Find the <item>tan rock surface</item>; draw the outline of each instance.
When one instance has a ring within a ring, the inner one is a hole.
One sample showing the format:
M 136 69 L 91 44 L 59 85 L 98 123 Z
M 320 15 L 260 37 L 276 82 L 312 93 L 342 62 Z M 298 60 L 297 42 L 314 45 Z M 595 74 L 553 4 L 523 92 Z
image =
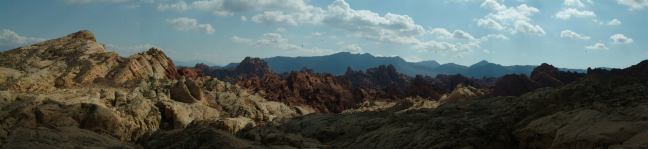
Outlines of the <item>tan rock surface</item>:
M 174 64 L 162 51 L 154 48 L 127 58 L 119 57 L 116 53 L 105 50 L 102 44 L 97 43 L 92 33 L 85 30 L 63 37 L 3 52 L 0 53 L 0 121 L 0 148 L 24 148 L 30 146 L 46 146 L 66 148 L 90 147 L 105 148 L 113 147 L 122 148 L 138 147 L 132 143 L 146 140 L 153 134 L 185 128 L 195 121 L 210 121 L 221 124 L 218 129 L 229 135 L 254 125 L 298 116 L 297 109 L 278 102 L 270 102 L 237 86 L 207 77 L 195 77 L 188 79 L 180 78 Z M 52 142 L 64 142 L 56 146 Z

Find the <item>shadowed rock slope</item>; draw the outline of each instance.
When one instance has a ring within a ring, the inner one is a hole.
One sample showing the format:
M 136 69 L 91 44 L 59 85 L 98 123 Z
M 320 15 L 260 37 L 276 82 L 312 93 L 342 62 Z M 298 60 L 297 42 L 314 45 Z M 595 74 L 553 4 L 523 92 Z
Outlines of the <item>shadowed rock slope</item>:
M 600 69 L 590 70 L 589 74 L 579 79 L 568 81 L 562 86 L 548 86 L 516 96 L 496 97 L 475 96 L 457 96 L 435 104 L 429 104 L 428 108 L 416 109 L 416 100 L 394 104 L 372 102 L 355 111 L 348 111 L 343 114 L 317 114 L 294 118 L 286 122 L 263 125 L 237 133 L 240 141 L 263 142 L 267 147 L 284 148 L 497 148 L 501 149 L 534 148 L 566 149 L 571 148 L 648 148 L 648 76 L 648 60 L 625 69 L 605 70 Z M 556 80 L 562 80 L 563 77 L 556 77 L 550 67 L 536 69 Z M 458 89 L 452 92 L 462 95 L 470 95 L 476 92 L 468 88 Z M 204 128 L 193 127 L 192 131 L 209 129 L 208 125 L 200 125 Z M 524 77 L 529 82 L 541 82 Z M 182 143 L 172 141 L 167 144 Z M 569 76 L 566 80 L 571 80 Z

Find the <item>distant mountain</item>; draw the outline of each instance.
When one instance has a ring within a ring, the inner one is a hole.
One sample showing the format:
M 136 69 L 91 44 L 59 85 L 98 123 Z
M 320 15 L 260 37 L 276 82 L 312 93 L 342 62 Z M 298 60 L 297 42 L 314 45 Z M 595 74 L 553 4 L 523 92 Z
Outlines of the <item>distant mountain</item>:
M 181 66 L 188 67 L 192 67 L 197 64 L 205 64 L 211 66 L 215 66 L 215 63 L 209 62 L 208 61 L 196 60 L 183 61 L 179 60 L 174 60 L 174 64 L 176 64 L 176 66 L 183 67 Z
M 351 67 L 355 70 L 363 70 L 381 65 L 387 65 L 391 64 L 401 69 L 400 71 L 406 70 L 415 71 L 417 68 L 408 68 L 410 64 L 401 58 L 399 57 L 378 57 L 368 54 L 354 54 L 347 52 L 342 52 L 324 56 L 302 57 L 273 57 L 264 59 L 270 66 L 273 71 L 278 73 L 294 71 L 298 71 L 305 67 L 313 70 L 316 72 L 325 72 L 340 75 L 345 73 L 347 67 Z
M 316 72 L 323 72 L 337 75 L 341 75 L 345 73 L 348 66 L 355 70 L 364 70 L 382 65 L 392 65 L 400 72 L 410 76 L 414 76 L 420 74 L 434 76 L 440 74 L 461 74 L 465 76 L 478 78 L 487 77 L 499 77 L 508 74 L 524 74 L 529 75 L 536 66 L 530 65 L 523 65 L 505 66 L 489 62 L 484 60 L 470 66 L 465 66 L 453 63 L 441 64 L 435 61 L 408 62 L 399 57 L 377 57 L 370 54 L 355 54 L 347 52 L 342 52 L 331 55 L 306 57 L 285 57 L 283 56 L 267 58 L 264 59 L 269 65 L 273 72 L 280 73 L 295 71 L 299 71 L 306 67 Z M 562 71 L 566 71 L 585 72 L 585 70 L 577 69 L 568 69 L 558 68 Z M 235 68 L 239 63 L 231 63 L 223 68 Z
M 436 61 L 432 60 L 430 60 L 428 61 L 414 62 L 414 64 L 425 67 L 434 68 L 441 66 L 441 64 Z

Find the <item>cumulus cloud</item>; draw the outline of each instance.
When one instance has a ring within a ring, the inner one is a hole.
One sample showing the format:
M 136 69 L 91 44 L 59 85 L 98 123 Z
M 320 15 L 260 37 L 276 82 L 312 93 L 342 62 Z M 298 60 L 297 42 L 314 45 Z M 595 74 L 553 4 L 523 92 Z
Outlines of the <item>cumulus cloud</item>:
M 291 25 L 310 24 L 318 24 L 321 19 L 322 15 L 321 9 L 309 9 L 312 11 L 316 11 L 314 12 L 306 12 L 300 13 L 280 11 L 265 11 L 260 14 L 256 15 L 251 18 L 251 20 L 257 23 L 266 23 L 270 24 L 275 23 L 282 23 Z
M 504 30 L 505 28 L 504 26 L 500 24 L 496 21 L 490 18 L 486 18 L 484 19 L 479 19 L 478 22 L 478 26 L 481 27 L 490 29 L 499 30 Z
M 236 43 L 250 43 L 253 41 L 249 39 L 236 36 L 232 36 L 234 37 L 231 37 L 231 40 Z
M 336 0 L 325 8 L 325 9 L 308 5 L 300 7 L 303 9 L 293 10 L 273 10 L 265 11 L 252 17 L 253 21 L 259 23 L 280 23 L 292 25 L 310 24 L 319 25 L 325 25 L 334 28 L 344 30 L 356 36 L 375 41 L 403 44 L 416 44 L 420 43 L 416 36 L 421 36 L 428 32 L 422 26 L 418 24 L 410 16 L 388 13 L 383 15 L 367 10 L 359 10 L 353 9 L 345 0 Z
M 336 0 L 325 7 L 319 7 L 307 4 L 302 0 L 241 0 L 236 2 L 229 0 L 200 0 L 192 3 L 192 7 L 200 9 L 213 11 L 216 15 L 231 15 L 242 12 L 252 12 L 256 13 L 248 19 L 254 22 L 265 24 L 283 24 L 297 26 L 306 24 L 310 25 L 325 26 L 344 31 L 348 33 L 352 36 L 380 42 L 398 44 L 411 46 L 419 50 L 435 50 L 462 51 L 473 48 L 479 48 L 480 43 L 486 40 L 478 38 L 465 31 L 459 30 L 449 31 L 445 30 L 446 34 L 437 34 L 432 30 L 425 29 L 422 25 L 418 24 L 410 16 L 391 13 L 380 14 L 369 10 L 365 10 L 353 9 L 345 0 Z M 492 19 L 508 19 L 502 17 L 513 17 L 519 20 L 530 21 L 524 18 L 532 13 L 536 13 L 540 10 L 524 5 L 509 9 L 516 10 L 516 14 L 509 14 L 512 16 L 494 15 Z M 544 34 L 544 32 L 537 24 L 526 28 L 521 28 L 518 30 L 537 34 Z M 433 35 L 436 40 L 421 40 L 421 36 Z M 248 2 L 255 2 L 253 7 L 248 5 Z M 501 9 L 496 4 L 492 9 Z M 252 40 L 257 43 L 263 40 Z M 499 28 L 504 28 L 501 24 Z M 237 6 L 235 10 L 233 6 Z
M 569 30 L 563 30 L 562 32 L 561 30 L 560 37 L 563 38 L 575 39 L 582 40 L 589 40 L 591 37 L 585 35 L 579 34 L 573 31 Z
M 610 35 L 610 39 L 615 43 L 624 44 L 628 44 L 633 42 L 633 39 L 626 36 L 622 34 L 615 34 L 611 36 Z
M 64 0 L 64 2 L 68 4 L 79 5 L 96 4 L 94 3 L 105 4 L 112 4 L 116 5 L 123 6 L 126 8 L 137 8 L 141 6 L 143 4 L 151 4 L 155 1 L 153 0 Z
M 506 31 L 513 34 L 520 33 L 524 33 L 530 35 L 536 35 L 540 36 L 545 35 L 544 29 L 539 25 L 533 24 L 531 17 L 535 14 L 540 12 L 540 10 L 534 7 L 529 6 L 525 4 L 522 4 L 515 7 L 509 7 L 501 3 L 497 0 L 484 0 L 481 5 L 481 7 L 491 10 L 491 12 L 485 16 L 477 20 L 478 26 L 485 28 L 498 30 L 502 31 Z
M 505 5 L 500 3 L 496 0 L 484 0 L 484 1 L 481 5 L 481 7 L 483 7 L 491 9 L 497 11 L 502 11 L 506 9 L 507 9 L 507 5 L 506 7 Z
M 272 9 L 288 11 L 304 11 L 313 7 L 307 4 L 306 4 L 304 0 L 200 0 L 192 2 L 192 7 L 202 10 L 210 11 L 217 15 L 222 16 L 228 16 L 237 13 L 247 12 L 252 11 L 260 11 Z
M 616 19 L 613 19 L 608 22 L 607 23 L 608 26 L 617 26 L 622 24 L 622 22 L 615 18 Z
M 519 33 L 517 32 L 525 33 L 531 35 L 542 36 L 546 34 L 543 28 L 538 25 L 534 25 L 526 21 L 519 20 L 515 22 L 514 29 L 515 27 L 514 33 Z
M 644 7 L 648 7 L 648 0 L 617 0 L 617 3 L 625 6 L 629 7 L 629 9 L 634 11 L 635 10 L 640 10 L 646 8 Z
M 587 3 L 591 4 L 593 2 L 590 0 L 564 0 L 564 5 L 568 6 L 579 7 L 585 7 L 586 2 Z
M 158 11 L 172 11 L 181 12 L 186 10 L 189 9 L 189 5 L 185 2 L 181 0 L 175 3 L 169 4 L 159 4 L 157 8 Z
M 0 50 L 8 50 L 11 48 L 15 48 L 26 45 L 32 44 L 38 42 L 44 41 L 44 39 L 43 38 L 31 37 L 22 36 L 11 30 L 6 29 L 2 29 L 1 31 L 0 29 Z
M 176 29 L 182 31 L 196 31 L 203 32 L 208 34 L 212 34 L 215 31 L 211 24 L 200 24 L 196 19 L 184 17 L 179 17 L 181 18 L 178 18 L 167 20 L 168 25 L 169 24 Z
M 476 38 L 469 33 L 462 30 L 455 30 L 452 32 L 451 32 L 444 28 L 433 28 L 428 32 L 438 38 L 443 39 L 447 39 L 466 40 L 475 40 Z
M 587 49 L 596 50 L 605 50 L 609 48 L 604 44 L 602 43 L 595 43 L 595 44 L 588 46 L 584 47 Z
M 573 8 L 567 8 L 560 11 L 555 14 L 555 17 L 560 19 L 567 20 L 573 17 L 576 18 L 596 17 L 596 15 L 594 12 L 585 10 L 580 10 Z
M 356 44 L 348 44 L 350 45 L 346 45 L 344 48 L 344 50 L 352 53 L 361 53 L 363 52 L 363 48 Z
M 325 16 L 322 21 L 326 25 L 348 31 L 362 37 L 380 41 L 384 41 L 396 43 L 410 43 L 415 40 L 417 36 L 423 35 L 426 31 L 422 26 L 418 24 L 410 17 L 406 15 L 401 15 L 389 13 L 382 16 L 374 12 L 367 10 L 356 10 L 351 8 L 349 4 L 342 0 L 337 0 L 329 5 Z

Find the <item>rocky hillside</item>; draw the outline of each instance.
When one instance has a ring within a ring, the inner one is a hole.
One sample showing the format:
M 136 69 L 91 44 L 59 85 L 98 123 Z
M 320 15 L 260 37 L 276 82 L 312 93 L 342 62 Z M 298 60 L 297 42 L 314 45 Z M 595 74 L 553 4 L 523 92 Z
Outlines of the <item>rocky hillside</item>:
M 535 68 L 532 72 L 530 78 L 522 74 L 512 74 L 506 75 L 498 79 L 494 87 L 493 95 L 498 96 L 515 96 L 532 91 L 539 88 L 548 87 L 559 87 L 570 83 L 580 79 L 584 76 L 584 74 L 573 72 L 569 72 L 561 71 L 553 66 L 545 63 L 544 63 L 539 66 Z
M 240 132 L 235 137 L 209 132 L 214 128 L 207 124 L 199 125 L 159 138 L 167 142 L 150 145 L 154 147 L 187 145 L 202 146 L 252 146 L 259 141 L 271 148 L 493 148 L 504 149 L 527 148 L 549 148 L 553 149 L 584 148 L 648 148 L 648 81 L 648 60 L 623 70 L 607 70 L 599 69 L 591 70 L 588 75 L 570 82 L 560 82 L 566 85 L 554 87 L 549 86 L 516 96 L 469 96 L 477 94 L 469 88 L 453 90 L 454 98 L 431 103 L 420 102 L 415 99 L 396 103 L 367 102 L 360 109 L 345 111 L 345 114 L 316 114 L 295 118 L 283 123 L 260 126 Z M 571 80 L 571 76 L 564 78 L 545 64 L 534 73 L 549 76 L 554 83 L 558 80 Z M 172 140 L 176 136 L 185 136 L 194 132 L 205 132 L 194 137 L 215 142 L 199 142 L 195 140 Z M 543 85 L 545 79 L 522 76 L 525 80 Z
M 160 49 L 153 49 L 127 57 L 121 57 L 114 52 L 106 51 L 102 44 L 97 43 L 92 33 L 88 31 L 80 31 L 64 37 L 26 46 L 0 53 L 0 148 L 140 148 L 140 143 L 165 132 L 184 128 L 198 121 L 210 121 L 220 132 L 231 134 L 243 129 L 260 124 L 284 119 L 312 112 L 310 107 L 291 107 L 279 102 L 268 101 L 237 86 L 208 77 L 204 77 L 198 72 L 186 69 L 177 70 L 173 63 Z
M 214 69 L 201 65 L 196 65 L 195 69 L 202 71 L 209 75 L 241 86 L 249 89 L 269 100 L 278 101 L 292 105 L 304 105 L 311 106 L 321 112 L 333 112 L 335 113 L 352 108 L 365 101 L 388 100 L 396 100 L 409 97 L 421 97 L 430 100 L 439 100 L 443 94 L 450 93 L 457 85 L 462 84 L 483 87 L 483 82 L 475 79 L 471 79 L 458 75 L 449 76 L 443 75 L 435 77 L 422 76 L 410 77 L 398 72 L 395 66 L 391 65 L 382 65 L 374 68 L 370 68 L 364 71 L 360 70 L 356 71 L 349 67 L 343 75 L 336 76 L 328 73 L 317 73 L 310 69 L 305 68 L 300 71 L 278 74 L 273 72 L 265 61 L 261 59 L 247 57 L 235 67 L 227 69 Z

